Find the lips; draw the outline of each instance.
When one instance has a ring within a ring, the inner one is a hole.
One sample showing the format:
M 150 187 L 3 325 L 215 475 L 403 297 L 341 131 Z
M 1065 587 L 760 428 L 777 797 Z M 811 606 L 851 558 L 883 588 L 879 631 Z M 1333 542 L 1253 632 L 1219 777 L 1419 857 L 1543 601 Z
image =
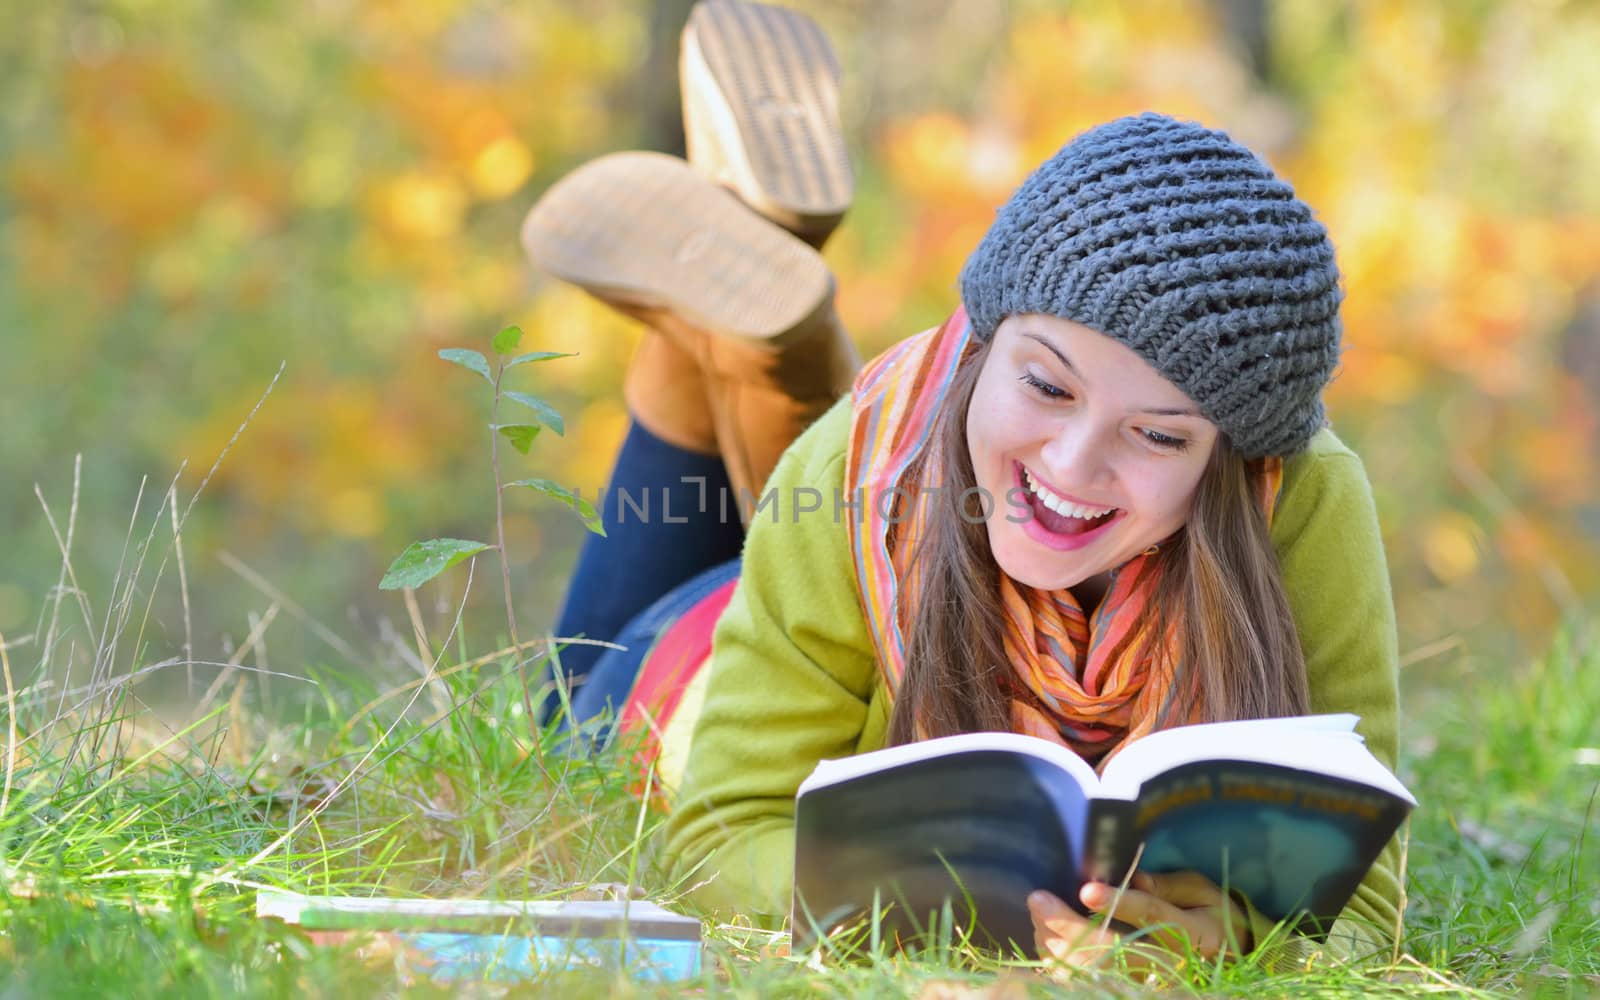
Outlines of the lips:
M 1062 496 L 1040 482 L 1024 467 L 1017 463 L 1014 469 L 1014 478 L 1027 502 L 1030 517 L 1023 524 L 1023 532 L 1047 547 L 1059 550 L 1079 548 L 1092 542 L 1125 513 L 1121 508 L 1093 507 Z
M 1044 505 L 1036 494 L 1029 494 L 1029 506 L 1035 520 L 1054 534 L 1073 535 L 1084 534 L 1108 522 L 1114 515 L 1115 511 L 1093 518 L 1084 518 L 1072 515 L 1062 514 Z
M 1061 493 L 1040 480 L 1025 466 L 1021 466 L 1021 475 L 1028 491 L 1034 495 L 1044 507 L 1058 514 L 1084 520 L 1095 520 L 1115 512 L 1116 507 L 1101 507 L 1080 502 Z

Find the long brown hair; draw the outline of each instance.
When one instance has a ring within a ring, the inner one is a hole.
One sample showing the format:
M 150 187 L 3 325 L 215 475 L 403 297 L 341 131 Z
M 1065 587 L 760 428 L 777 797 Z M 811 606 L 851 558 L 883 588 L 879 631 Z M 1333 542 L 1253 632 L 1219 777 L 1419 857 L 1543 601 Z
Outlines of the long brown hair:
M 1178 621 L 1183 624 L 1174 647 L 1151 665 L 1173 693 L 1159 713 L 1156 728 L 1188 721 L 1213 721 L 1293 715 L 1306 712 L 1308 703 L 1303 656 L 1266 524 L 1255 499 L 1255 470 L 1220 437 L 1199 482 L 1188 522 L 1145 566 L 1157 575 L 1153 599 L 1155 635 L 1166 635 Z M 991 552 L 966 438 L 967 412 L 989 344 L 985 344 L 960 364 L 930 440 L 948 474 L 910 568 L 920 578 L 916 608 L 903 604 L 910 588 L 900 587 L 901 620 L 906 623 L 905 671 L 893 705 L 889 731 L 890 743 L 976 731 L 1010 730 L 1009 662 L 1004 649 L 998 567 Z

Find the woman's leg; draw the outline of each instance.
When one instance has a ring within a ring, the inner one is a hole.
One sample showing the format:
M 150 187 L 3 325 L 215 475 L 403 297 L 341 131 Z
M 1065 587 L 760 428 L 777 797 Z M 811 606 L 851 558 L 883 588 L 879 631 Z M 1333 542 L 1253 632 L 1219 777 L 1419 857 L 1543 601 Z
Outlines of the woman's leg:
M 737 515 L 724 518 L 719 499 L 730 486 L 721 458 L 674 446 L 634 420 L 620 449 L 600 510 L 606 535 L 587 536 L 554 629 L 554 636 L 618 641 L 625 624 L 680 584 L 710 568 L 739 557 L 744 533 Z M 569 687 L 582 683 L 606 648 L 575 643 L 559 650 L 559 669 Z M 559 695 L 553 692 L 545 698 L 542 714 L 547 719 L 559 704 Z
M 618 154 L 584 166 L 547 192 L 523 223 L 522 244 L 534 264 L 587 290 L 652 327 L 631 366 L 623 388 L 634 423 L 618 459 L 603 517 L 609 537 L 587 539 L 557 624 L 557 636 L 613 637 L 644 607 L 698 572 L 738 556 L 744 497 L 758 495 L 777 460 L 793 439 L 848 389 L 861 360 L 833 310 L 833 277 L 817 252 L 845 212 L 854 189 L 837 107 L 838 62 L 820 28 L 805 15 L 763 3 L 698 4 L 685 27 L 680 67 L 691 167 L 650 154 Z M 572 681 L 589 675 L 603 650 L 571 645 L 561 654 L 561 672 Z M 651 491 L 653 524 L 627 505 L 623 495 Z
M 649 653 L 666 630 L 703 600 L 739 575 L 739 559 L 732 559 L 699 573 L 675 587 L 631 619 L 618 634 L 617 642 L 627 649 L 606 649 L 596 661 L 586 683 L 572 695 L 572 715 L 575 729 L 597 719 L 609 719 L 620 715 Z M 605 738 L 606 731 L 586 733 L 588 739 L 598 741 Z

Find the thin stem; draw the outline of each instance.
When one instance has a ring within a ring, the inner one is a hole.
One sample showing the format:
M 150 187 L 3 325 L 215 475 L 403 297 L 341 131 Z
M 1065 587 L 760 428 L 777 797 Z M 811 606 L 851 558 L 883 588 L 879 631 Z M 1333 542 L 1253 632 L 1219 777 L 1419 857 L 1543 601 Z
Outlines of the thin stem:
M 491 461 L 494 479 L 496 507 L 496 546 L 501 564 L 504 598 L 512 648 L 520 647 L 509 572 L 509 561 L 505 541 L 503 505 L 503 482 L 498 457 L 499 429 L 491 429 Z M 529 726 L 532 746 L 537 748 L 539 741 L 538 721 L 535 715 L 527 683 L 525 678 L 522 684 L 522 699 Z M 502 381 L 506 366 L 502 359 L 497 366 L 493 385 L 494 395 L 491 413 L 491 424 L 497 425 Z
M 498 446 L 499 430 L 491 428 L 491 460 L 494 479 L 496 506 L 496 548 L 499 554 L 502 572 L 504 597 L 511 643 L 514 647 L 520 644 L 515 619 L 504 530 L 502 477 L 498 457 Z M 503 361 L 497 367 L 494 385 L 494 397 L 491 414 L 491 425 L 498 425 L 498 412 L 500 397 L 500 385 L 505 369 Z

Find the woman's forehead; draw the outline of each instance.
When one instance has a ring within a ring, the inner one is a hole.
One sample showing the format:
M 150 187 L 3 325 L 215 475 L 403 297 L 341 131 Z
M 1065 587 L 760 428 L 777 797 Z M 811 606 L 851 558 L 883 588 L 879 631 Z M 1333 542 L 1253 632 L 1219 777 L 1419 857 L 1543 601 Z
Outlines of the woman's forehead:
M 1115 388 L 1134 408 L 1151 411 L 1167 411 L 1163 415 L 1203 416 L 1194 402 L 1177 385 L 1160 374 L 1153 366 L 1130 347 L 1085 325 L 1064 318 L 1039 314 L 1020 314 L 1004 320 L 998 332 L 1022 345 L 1033 346 L 1053 357 L 1070 372 L 1089 386 Z

